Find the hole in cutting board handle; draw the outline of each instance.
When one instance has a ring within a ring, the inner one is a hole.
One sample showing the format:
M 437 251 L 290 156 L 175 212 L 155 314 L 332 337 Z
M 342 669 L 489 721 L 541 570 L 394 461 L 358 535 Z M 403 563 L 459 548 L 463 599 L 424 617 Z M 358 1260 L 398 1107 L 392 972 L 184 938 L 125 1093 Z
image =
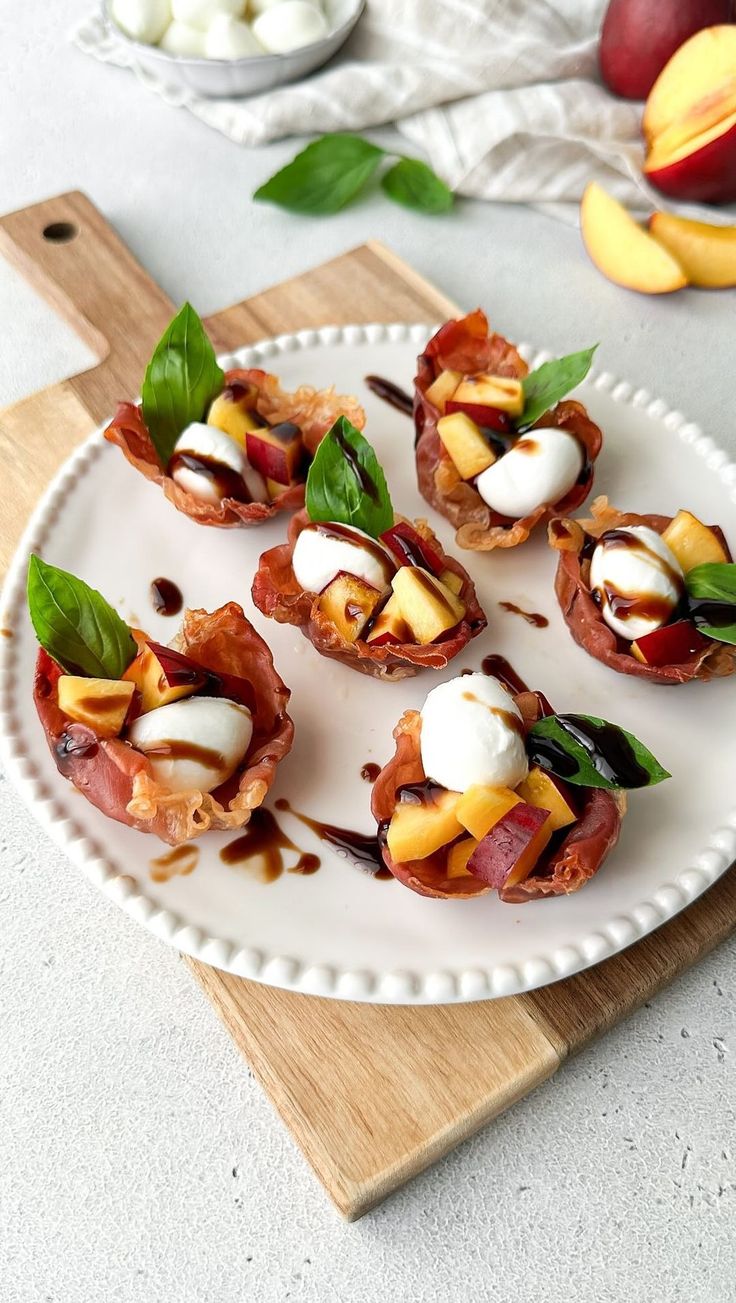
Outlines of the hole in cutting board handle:
M 45 240 L 52 243 L 67 243 L 75 239 L 79 232 L 79 228 L 72 223 L 64 221 L 50 223 L 43 230 L 42 235 Z

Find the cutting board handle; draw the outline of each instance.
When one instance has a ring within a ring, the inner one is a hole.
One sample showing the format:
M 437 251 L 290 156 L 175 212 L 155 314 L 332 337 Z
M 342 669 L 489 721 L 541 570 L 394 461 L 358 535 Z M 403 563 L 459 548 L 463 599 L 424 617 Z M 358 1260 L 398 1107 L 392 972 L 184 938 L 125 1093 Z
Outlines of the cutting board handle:
M 95 421 L 103 421 L 118 400 L 138 393 L 148 357 L 174 310 L 170 300 L 145 271 L 86 196 L 79 192 L 70 192 L 0 218 L 0 250 L 67 321 L 99 358 L 97 365 L 69 382 Z

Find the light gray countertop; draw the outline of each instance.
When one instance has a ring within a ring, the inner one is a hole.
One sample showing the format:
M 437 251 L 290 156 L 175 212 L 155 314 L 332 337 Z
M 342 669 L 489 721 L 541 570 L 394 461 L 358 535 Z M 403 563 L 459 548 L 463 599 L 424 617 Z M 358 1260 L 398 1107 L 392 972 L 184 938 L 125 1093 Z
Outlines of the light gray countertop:
M 4 1303 L 238 1303 L 499 1300 L 676 1301 L 722 1303 L 736 1299 L 736 1174 L 733 1133 L 736 1075 L 733 941 L 480 1135 L 355 1226 L 342 1225 L 178 957 L 97 893 L 31 823 L 7 782 L 0 782 L 0 1294 Z M 0 6 L 0 127 L 3 137 L 0 209 L 7 211 L 70 188 L 84 189 L 175 301 L 188 296 L 202 312 L 212 311 L 365 240 L 378 236 L 464 306 L 481 300 L 503 332 L 561 352 L 599 337 L 605 367 L 665 397 L 736 453 L 732 395 L 734 294 L 683 294 L 659 301 L 625 293 L 606 283 L 585 260 L 578 233 L 529 210 L 462 202 L 447 219 L 422 219 L 375 197 L 329 220 L 302 220 L 249 201 L 253 188 L 296 150 L 294 142 L 246 152 L 150 95 L 130 76 L 86 59 L 66 43 L 67 26 L 86 11 L 88 0 L 45 6 Z M 0 402 L 6 402 L 92 362 L 87 353 L 4 265 L 0 263 Z

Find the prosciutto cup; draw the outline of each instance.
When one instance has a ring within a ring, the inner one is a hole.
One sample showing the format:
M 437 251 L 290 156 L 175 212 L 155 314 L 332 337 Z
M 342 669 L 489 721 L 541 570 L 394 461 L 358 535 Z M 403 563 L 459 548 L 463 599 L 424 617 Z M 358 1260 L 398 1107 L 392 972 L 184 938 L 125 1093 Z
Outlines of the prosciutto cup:
M 252 715 L 253 735 L 245 757 L 236 773 L 222 786 L 207 794 L 196 790 L 170 793 L 155 780 L 148 758 L 120 737 L 102 738 L 88 725 L 72 722 L 59 708 L 57 683 L 64 671 L 43 648 L 39 650 L 34 679 L 34 702 L 57 768 L 89 801 L 109 817 L 177 847 L 209 830 L 232 830 L 246 826 L 253 810 L 262 804 L 275 776 L 277 766 L 292 748 L 294 725 L 286 709 L 291 694 L 274 667 L 271 651 L 235 603 L 229 603 L 215 611 L 187 610 L 173 648 L 210 672 L 206 689 L 209 696 L 223 696 L 248 707 Z M 140 645 L 146 636 L 135 635 Z
M 267 616 L 279 622 L 295 625 L 321 654 L 339 661 L 365 674 L 387 680 L 396 680 L 415 675 L 421 669 L 443 669 L 478 634 L 486 627 L 486 618 L 479 604 L 472 579 L 458 561 L 444 553 L 440 543 L 425 521 L 415 521 L 412 526 L 440 561 L 441 570 L 450 571 L 461 581 L 459 596 L 466 608 L 465 615 L 458 624 L 439 640 L 427 644 L 411 643 L 370 643 L 360 638 L 353 642 L 347 641 L 319 607 L 316 594 L 302 589 L 295 576 L 292 559 L 297 537 L 311 523 L 307 511 L 303 509 L 290 520 L 287 541 L 263 553 L 253 582 L 252 595 L 255 605 Z
M 628 643 L 619 637 L 605 622 L 589 587 L 590 559 L 593 542 L 607 531 L 625 526 L 647 526 L 661 535 L 671 523 L 672 517 L 653 514 L 624 513 L 609 505 L 608 500 L 603 495 L 592 502 L 590 518 L 575 520 L 563 518 L 553 520 L 549 526 L 549 543 L 558 553 L 555 591 L 565 621 L 575 642 L 593 657 L 613 670 L 655 683 L 673 685 L 731 675 L 736 669 L 736 646 L 696 636 L 697 649 L 678 663 L 653 665 L 638 661 L 631 652 Z M 730 558 L 725 539 L 719 526 L 712 527 Z
M 171 477 L 161 463 L 144 421 L 141 407 L 129 402 L 122 402 L 104 433 L 106 439 L 120 448 L 130 464 L 162 489 L 168 500 L 179 510 L 199 524 L 223 528 L 235 528 L 261 524 L 283 511 L 295 511 L 304 505 L 304 482 L 294 483 L 268 502 L 247 502 L 225 497 L 216 505 L 202 500 L 187 491 Z M 333 388 L 318 390 L 305 384 L 292 393 L 283 391 L 276 376 L 256 368 L 236 368 L 225 373 L 225 391 L 252 386 L 257 390 L 254 411 L 270 426 L 291 422 L 300 428 L 306 452 L 313 455 L 321 439 L 340 415 L 346 415 L 356 427 L 362 429 L 365 422 L 364 411 L 354 398 L 337 395 Z
M 528 877 L 512 886 L 501 887 L 497 893 L 502 901 L 517 904 L 575 892 L 593 877 L 617 842 L 626 805 L 625 793 L 597 788 L 576 787 L 575 794 L 578 802 L 577 821 L 553 836 Z M 437 899 L 468 899 L 489 893 L 494 889 L 481 879 L 468 875 L 448 877 L 449 845 L 420 860 L 395 862 L 389 853 L 385 834 L 396 807 L 400 791 L 404 787 L 422 783 L 426 780 L 420 749 L 421 717 L 417 710 L 406 711 L 394 730 L 395 754 L 378 775 L 372 793 L 372 812 L 379 826 L 379 840 L 385 865 L 402 884 L 420 895 Z M 543 695 L 526 690 L 513 696 L 526 730 L 550 711 Z
M 414 392 L 415 450 L 418 487 L 426 501 L 455 526 L 457 546 L 477 552 L 514 547 L 526 541 L 535 526 L 556 516 L 574 510 L 583 503 L 592 489 L 595 461 L 602 447 L 602 432 L 590 419 L 584 406 L 575 400 L 563 400 L 540 418 L 533 427 L 560 427 L 575 437 L 584 451 L 584 467 L 578 480 L 560 502 L 541 505 L 523 518 L 513 519 L 499 515 L 486 504 L 472 483 L 462 479 L 439 437 L 437 424 L 443 414 L 427 396 L 427 392 L 441 371 L 456 371 L 465 376 L 486 372 L 503 377 L 522 379 L 529 369 L 514 345 L 490 329 L 485 314 L 479 309 L 461 319 L 446 322 L 430 340 L 424 353 L 418 358 Z

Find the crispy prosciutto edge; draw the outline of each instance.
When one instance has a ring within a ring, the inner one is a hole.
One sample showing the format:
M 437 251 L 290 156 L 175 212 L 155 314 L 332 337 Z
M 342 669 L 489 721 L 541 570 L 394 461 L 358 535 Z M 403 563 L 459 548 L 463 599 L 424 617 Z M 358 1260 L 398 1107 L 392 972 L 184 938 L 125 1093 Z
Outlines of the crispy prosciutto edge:
M 440 556 L 444 569 L 450 570 L 462 579 L 461 598 L 466 607 L 466 616 L 442 640 L 428 644 L 394 644 L 377 646 L 359 639 L 352 643 L 342 637 L 332 622 L 317 608 L 316 595 L 301 589 L 294 573 L 292 559 L 295 543 L 302 530 L 311 523 L 306 509 L 296 514 L 289 523 L 287 542 L 262 553 L 252 587 L 253 602 L 263 614 L 280 622 L 297 626 L 319 652 L 367 675 L 393 681 L 414 675 L 422 668 L 443 669 L 488 623 L 478 602 L 473 582 L 465 569 L 456 559 L 445 554 L 439 541 L 425 520 L 409 522 Z
M 578 820 L 542 854 L 529 877 L 516 885 L 499 891 L 499 898 L 504 902 L 518 904 L 551 896 L 570 894 L 580 889 L 597 871 L 617 841 L 626 804 L 625 793 L 588 788 L 575 788 L 580 800 Z M 373 787 L 372 812 L 379 826 L 379 839 L 385 864 L 398 880 L 420 895 L 438 899 L 467 899 L 490 892 L 492 887 L 471 875 L 447 878 L 447 846 L 425 859 L 398 863 L 393 861 L 381 832 L 393 815 L 399 788 L 426 780 L 420 753 L 421 716 L 417 710 L 406 711 L 394 730 L 395 754 L 379 774 Z M 534 691 L 513 695 L 527 729 L 549 711 L 543 698 Z
M 200 524 L 223 528 L 234 528 L 260 524 L 282 511 L 297 511 L 304 503 L 304 483 L 298 483 L 287 488 L 269 503 L 246 503 L 233 499 L 223 499 L 219 505 L 203 502 L 182 488 L 163 469 L 143 419 L 141 408 L 132 403 L 124 402 L 119 404 L 116 414 L 104 433 L 106 440 L 120 447 L 128 461 L 147 478 L 160 486 L 176 508 Z M 293 393 L 282 391 L 277 377 L 260 369 L 235 368 L 225 374 L 225 384 L 253 384 L 259 390 L 255 409 L 272 426 L 289 420 L 300 427 L 307 450 L 313 454 L 322 438 L 339 416 L 344 414 L 360 430 L 365 424 L 365 412 L 354 398 L 335 394 L 334 388 L 316 390 L 310 386 L 302 386 Z
M 590 559 L 582 555 L 587 535 L 596 539 L 608 530 L 622 526 L 644 525 L 662 534 L 670 523 L 672 517 L 650 514 L 624 513 L 610 506 L 605 496 L 598 496 L 591 505 L 592 518 L 579 520 L 559 519 L 549 523 L 549 543 L 559 554 L 555 590 L 563 616 L 574 640 L 592 656 L 615 671 L 646 679 L 650 682 L 673 685 L 731 675 L 736 669 L 736 647 L 714 641 L 704 649 L 693 653 L 688 659 L 678 664 L 651 666 L 638 661 L 630 652 L 626 643 L 609 628 L 591 594 L 589 583 Z M 722 543 L 730 561 L 731 555 L 720 527 L 712 526 Z
M 585 455 L 585 474 L 557 504 L 542 505 L 525 517 L 515 520 L 501 516 L 488 507 L 472 484 L 461 479 L 451 459 L 444 449 L 436 428 L 441 413 L 426 397 L 427 390 L 441 370 L 448 369 L 470 374 L 486 371 L 502 376 L 523 378 L 529 369 L 515 347 L 499 334 L 490 332 L 485 314 L 479 308 L 463 318 L 445 323 L 429 342 L 425 352 L 418 357 L 414 392 L 415 450 L 418 486 L 425 500 L 455 525 L 457 545 L 469 550 L 485 551 L 516 546 L 524 542 L 539 523 L 574 509 L 583 503 L 591 490 L 594 476 L 594 463 L 602 448 L 602 432 L 590 419 L 584 406 L 575 400 L 562 401 L 540 418 L 535 427 L 560 427 L 574 435 L 583 447 Z
M 222 694 L 248 707 L 253 717 L 253 735 L 245 764 L 228 782 L 211 794 L 193 791 L 170 793 L 156 781 L 146 757 L 120 738 L 102 739 L 89 726 L 70 722 L 58 706 L 58 679 L 64 671 L 43 649 L 39 649 L 34 680 L 34 702 L 58 770 L 94 805 L 111 818 L 176 846 L 213 829 L 237 829 L 247 824 L 253 810 L 262 804 L 275 776 L 276 767 L 292 748 L 294 725 L 286 710 L 290 694 L 277 672 L 269 648 L 235 603 L 228 603 L 214 612 L 186 610 L 179 635 L 172 646 L 217 676 Z M 63 751 L 62 737 L 71 738 L 71 750 Z

